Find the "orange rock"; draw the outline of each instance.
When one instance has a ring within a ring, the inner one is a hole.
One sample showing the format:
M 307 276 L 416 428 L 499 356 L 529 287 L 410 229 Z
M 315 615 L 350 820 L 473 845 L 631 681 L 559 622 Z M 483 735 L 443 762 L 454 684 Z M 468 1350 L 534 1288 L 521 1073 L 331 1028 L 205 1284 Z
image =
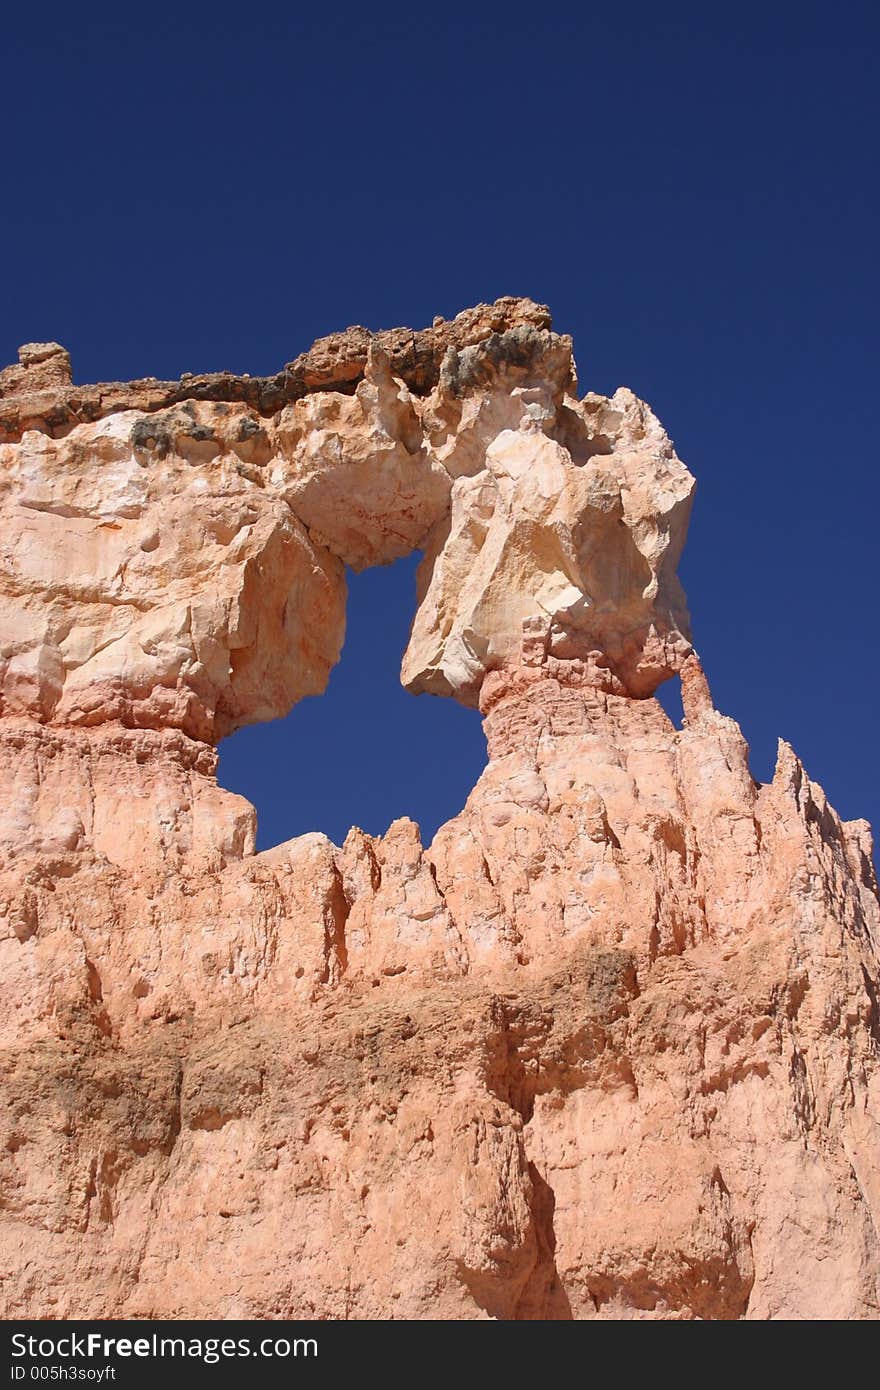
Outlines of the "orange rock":
M 570 346 L 530 301 L 502 300 L 420 333 L 351 331 L 325 340 L 274 379 L 207 377 L 115 387 L 71 387 L 56 345 L 32 346 L 0 378 L 3 638 L 0 737 L 0 959 L 4 982 L 0 1157 L 4 1317 L 613 1318 L 877 1318 L 880 1271 L 880 913 L 867 824 L 841 821 L 785 743 L 771 784 L 755 784 L 740 728 L 714 709 L 675 575 L 693 483 L 654 417 L 630 392 L 575 398 Z M 376 839 L 353 829 L 341 847 L 314 833 L 256 855 L 252 807 L 216 785 L 214 741 L 243 722 L 274 717 L 324 684 L 343 640 L 344 564 L 381 563 L 421 545 L 427 555 L 404 679 L 481 705 L 489 761 L 462 811 L 426 846 L 405 818 Z M 676 730 L 650 692 L 672 670 L 680 670 L 685 722 Z

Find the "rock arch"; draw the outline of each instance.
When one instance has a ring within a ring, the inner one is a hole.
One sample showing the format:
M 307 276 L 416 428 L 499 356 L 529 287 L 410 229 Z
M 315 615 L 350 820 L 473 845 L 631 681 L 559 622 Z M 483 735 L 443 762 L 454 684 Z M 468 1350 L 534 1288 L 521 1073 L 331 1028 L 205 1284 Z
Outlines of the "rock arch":
M 0 379 L 0 449 L 6 524 L 1 595 L 0 713 L 7 720 L 37 722 L 90 771 L 83 782 L 101 791 L 99 742 L 106 735 L 114 786 L 130 729 L 134 784 L 146 777 L 152 747 L 176 779 L 211 767 L 208 748 L 243 724 L 284 716 L 298 699 L 323 690 L 344 638 L 345 565 L 360 570 L 424 548 L 417 609 L 401 675 L 407 687 L 478 704 L 486 677 L 524 661 L 546 663 L 600 688 L 640 697 L 649 694 L 689 650 L 687 613 L 674 568 L 684 540 L 694 481 L 651 412 L 628 391 L 577 399 L 570 340 L 553 333 L 545 307 L 507 298 L 417 333 L 352 329 L 318 343 L 274 378 L 188 377 L 179 382 L 76 387 L 69 380 L 69 357 L 56 345 L 28 345 Z M 251 842 L 236 810 L 222 852 L 237 853 Z M 220 793 L 202 785 L 192 808 L 209 803 L 213 823 Z M 58 833 L 65 842 L 76 832 L 76 808 L 67 807 Z M 78 817 L 87 841 L 95 826 L 95 806 Z
M 324 340 L 272 378 L 214 376 L 78 387 L 57 344 L 30 344 L 0 377 L 0 963 L 7 1007 L 0 1014 L 2 1313 L 35 1317 L 877 1318 L 880 1116 L 877 1020 L 880 914 L 867 824 L 841 821 L 785 743 L 771 784 L 755 784 L 740 728 L 716 709 L 694 652 L 676 569 L 694 483 L 651 411 L 626 390 L 578 399 L 570 347 L 541 306 L 509 298 L 416 333 L 354 330 Z M 407 686 L 480 704 L 490 759 L 462 810 L 424 847 L 413 822 L 400 818 L 379 838 L 352 829 L 341 846 L 314 832 L 255 855 L 251 806 L 217 787 L 215 741 L 245 722 L 273 718 L 325 682 L 344 635 L 344 566 L 378 564 L 424 546 L 418 606 L 401 673 Z M 670 671 L 680 671 L 683 717 L 677 730 L 650 693 Z

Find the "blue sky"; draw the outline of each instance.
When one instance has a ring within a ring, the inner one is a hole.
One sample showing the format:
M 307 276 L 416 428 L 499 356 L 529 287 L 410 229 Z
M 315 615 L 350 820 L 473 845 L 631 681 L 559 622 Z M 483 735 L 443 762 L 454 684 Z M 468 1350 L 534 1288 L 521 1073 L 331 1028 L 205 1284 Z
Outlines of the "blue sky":
M 868 4 L 623 4 L 385 6 L 224 5 L 16 8 L 4 20 L 1 357 L 10 362 L 20 341 L 55 338 L 70 349 L 79 382 L 212 369 L 271 372 L 322 334 L 351 324 L 420 326 L 506 292 L 550 303 L 558 329 L 574 334 L 582 390 L 629 385 L 654 406 L 698 480 L 697 504 L 682 568 L 696 635 L 719 707 L 742 722 L 759 779 L 770 775 L 778 733 L 788 737 L 842 814 L 880 820 L 877 743 L 877 340 L 876 7 Z M 412 814 L 428 833 L 459 808 L 484 759 L 478 716 L 444 701 L 399 691 L 396 672 L 413 606 L 412 563 L 354 579 L 346 650 L 325 697 L 304 702 L 283 722 L 238 734 L 221 749 L 222 779 L 258 804 L 263 845 L 315 828 L 340 838 L 352 821 L 380 833 L 395 814 Z

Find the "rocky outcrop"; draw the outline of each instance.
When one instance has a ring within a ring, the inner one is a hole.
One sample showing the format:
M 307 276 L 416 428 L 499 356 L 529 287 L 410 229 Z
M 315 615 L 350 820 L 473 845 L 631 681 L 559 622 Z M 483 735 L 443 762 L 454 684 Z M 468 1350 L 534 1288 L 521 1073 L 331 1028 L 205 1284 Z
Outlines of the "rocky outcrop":
M 687 651 L 687 614 L 674 569 L 684 537 L 693 482 L 655 418 L 630 392 L 576 400 L 570 342 L 550 332 L 546 311 L 528 301 L 501 301 L 419 335 L 347 333 L 318 345 L 280 376 L 288 384 L 273 415 L 262 415 L 269 387 L 223 377 L 152 386 L 24 389 L 31 375 L 60 360 L 58 345 L 23 349 L 0 408 L 15 442 L 0 444 L 2 495 L 0 710 L 59 727 L 177 728 L 200 741 L 215 741 L 247 722 L 280 716 L 303 696 L 321 691 L 342 646 L 345 596 L 343 567 L 382 564 L 425 546 L 422 600 L 403 668 L 406 684 L 476 702 L 484 674 L 516 661 L 525 628 L 553 654 L 598 662 L 609 688 L 649 694 Z M 418 366 L 393 374 L 410 349 Z
M 694 484 L 653 414 L 628 391 L 578 398 L 570 347 L 540 305 L 505 299 L 419 333 L 352 330 L 323 341 L 273 379 L 214 377 L 76 388 L 63 348 L 31 344 L 0 378 L 3 533 L 0 755 L 0 960 L 8 1004 L 0 1023 L 3 1314 L 39 1317 L 877 1318 L 880 1277 L 880 914 L 867 824 L 841 821 L 785 743 L 771 784 L 755 784 L 739 727 L 714 709 L 675 574 Z M 216 785 L 214 743 L 244 722 L 275 717 L 324 684 L 344 638 L 344 568 L 382 563 L 424 549 L 404 683 L 481 705 L 489 760 L 464 809 L 425 847 L 413 822 L 397 820 L 380 839 L 353 829 L 341 847 L 314 833 L 256 855 L 252 807 Z M 681 678 L 685 720 L 677 730 L 651 694 L 672 673 Z

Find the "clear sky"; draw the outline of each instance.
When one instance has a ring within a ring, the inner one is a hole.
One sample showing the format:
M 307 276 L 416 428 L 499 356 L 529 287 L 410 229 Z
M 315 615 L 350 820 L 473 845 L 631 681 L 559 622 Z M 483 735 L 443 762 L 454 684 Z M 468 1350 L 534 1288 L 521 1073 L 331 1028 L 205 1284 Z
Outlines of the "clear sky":
M 556 327 L 574 335 L 582 390 L 629 385 L 654 406 L 698 480 L 698 498 L 682 570 L 698 645 L 719 707 L 742 722 L 759 780 L 770 776 L 778 733 L 787 736 L 843 815 L 880 821 L 877 742 L 878 368 L 877 5 L 615 3 L 386 5 L 215 4 L 15 6 L 3 18 L 0 357 L 12 362 L 19 342 L 55 338 L 70 349 L 78 382 L 216 369 L 271 373 L 322 334 L 351 324 L 419 326 L 500 294 L 527 294 L 552 306 Z M 262 846 L 311 828 L 341 838 L 352 821 L 378 834 L 397 813 L 414 815 L 427 834 L 460 807 L 485 755 L 478 716 L 443 700 L 406 695 L 396 681 L 413 605 L 412 561 L 354 579 L 346 650 L 325 697 L 304 702 L 283 722 L 240 733 L 222 747 L 221 778 L 258 804 Z

